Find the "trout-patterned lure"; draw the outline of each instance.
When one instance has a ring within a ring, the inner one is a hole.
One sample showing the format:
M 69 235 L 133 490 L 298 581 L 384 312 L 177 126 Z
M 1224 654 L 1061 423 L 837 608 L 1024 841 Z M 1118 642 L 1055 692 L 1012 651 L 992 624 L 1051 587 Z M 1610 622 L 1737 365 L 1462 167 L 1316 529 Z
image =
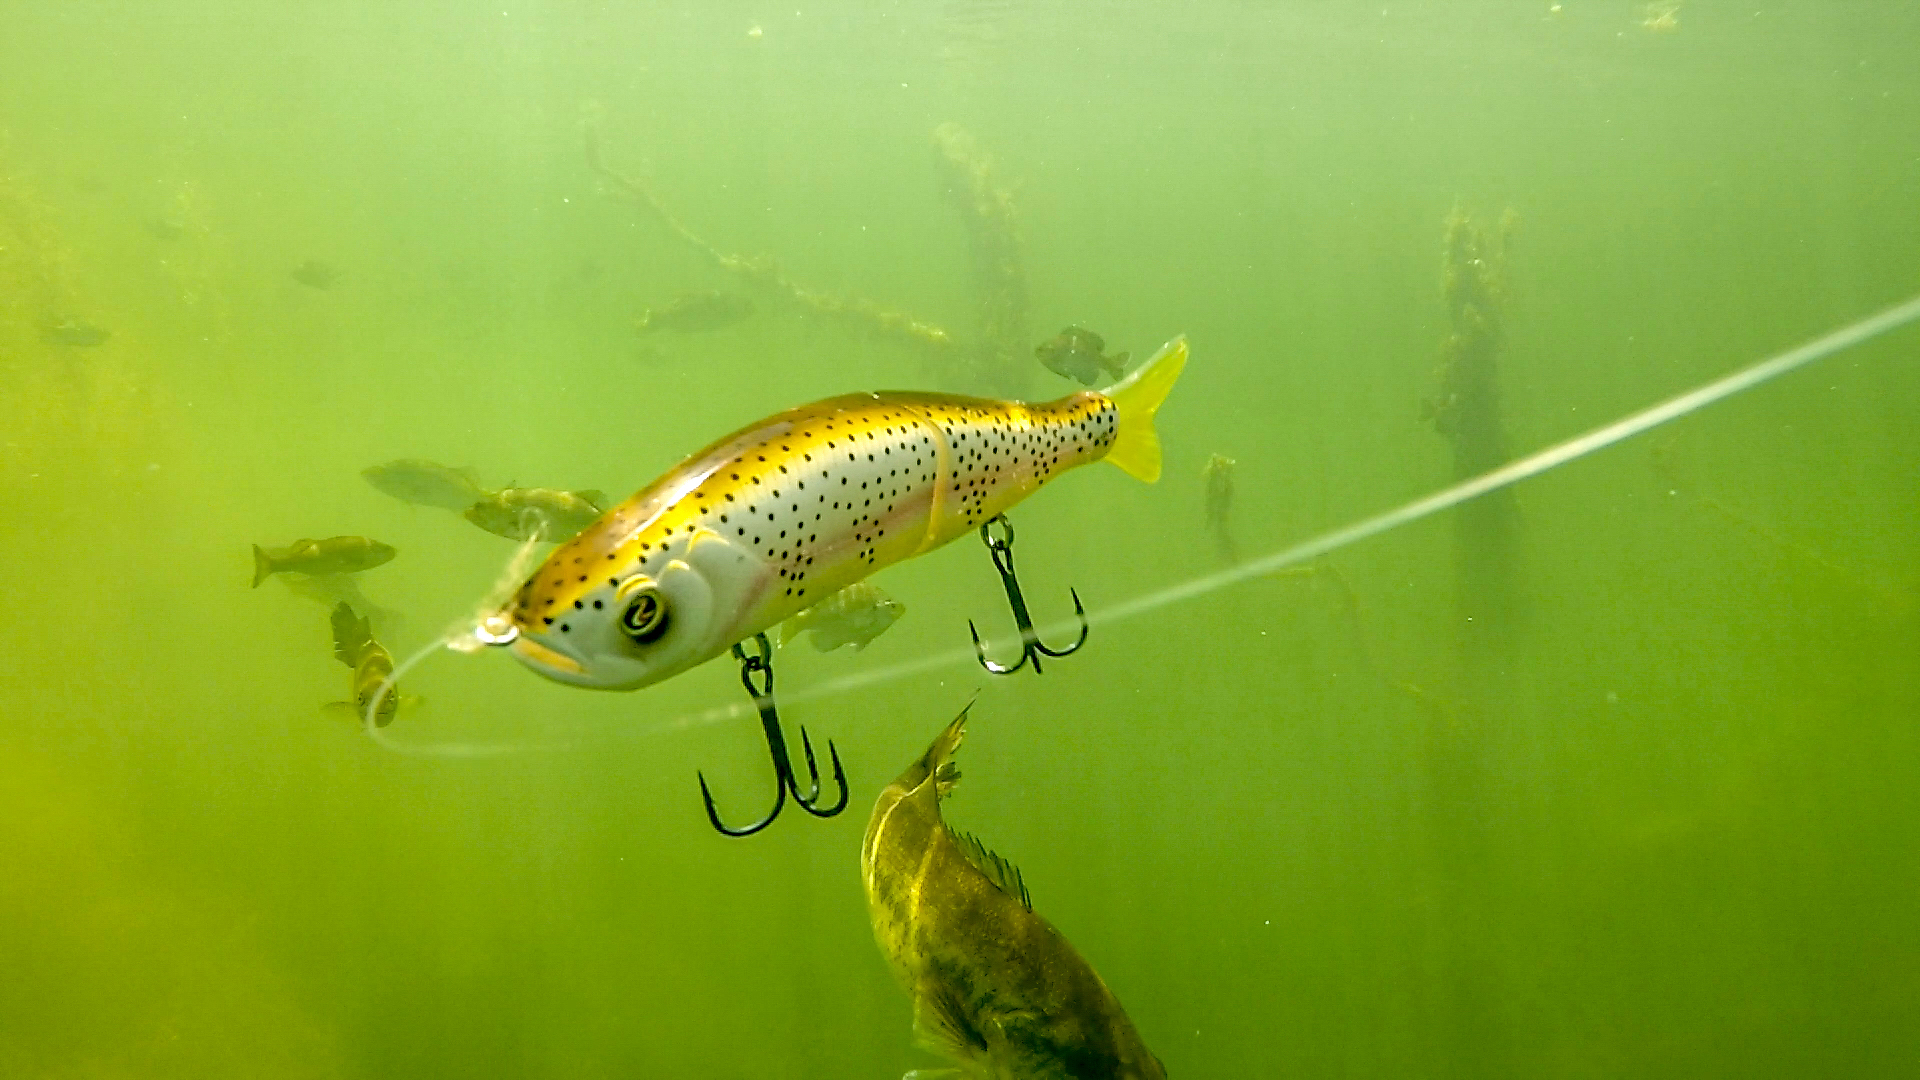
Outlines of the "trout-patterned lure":
M 703 448 L 554 551 L 507 605 L 481 624 L 487 640 L 510 641 L 516 657 L 539 674 L 575 685 L 608 689 L 639 689 L 683 672 L 872 573 L 966 535 L 1073 467 L 1105 459 L 1147 483 L 1160 475 L 1160 453 L 1152 418 L 1185 364 L 1185 338 L 1171 342 L 1127 379 L 1105 392 L 1084 391 L 1041 405 L 925 393 L 868 393 L 831 398 L 770 417 Z

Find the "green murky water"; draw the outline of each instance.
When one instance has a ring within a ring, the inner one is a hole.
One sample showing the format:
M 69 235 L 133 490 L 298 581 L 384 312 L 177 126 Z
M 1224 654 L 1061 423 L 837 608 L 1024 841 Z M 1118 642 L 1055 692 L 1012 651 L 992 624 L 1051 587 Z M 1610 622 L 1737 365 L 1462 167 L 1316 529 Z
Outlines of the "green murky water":
M 248 545 L 358 532 L 400 549 L 363 587 L 408 618 L 388 643 L 405 653 L 469 610 L 511 554 L 507 541 L 373 492 L 356 471 L 401 455 L 475 466 L 484 481 L 633 491 L 705 440 L 792 403 L 878 386 L 1053 396 L 1073 389 L 1020 351 L 1076 321 L 1138 355 L 1186 331 L 1195 359 L 1161 418 L 1169 470 L 1153 488 L 1101 466 L 1065 477 L 1019 509 L 1021 569 L 1043 619 L 1063 615 L 1069 584 L 1096 610 L 1219 567 L 1200 470 L 1213 452 L 1236 458 L 1233 542 L 1252 557 L 1448 483 L 1456 455 L 1429 419 L 1452 322 L 1443 285 L 1448 214 L 1518 215 L 1499 273 L 1496 421 L 1511 453 L 1554 441 L 1901 299 L 1920 285 L 1920 8 L 1910 3 L 1516 3 L 639 5 L 547 0 L 532 4 L 7 4 L 0 44 L 0 552 L 11 602 L 0 669 L 0 1076 L 890 1077 L 938 1062 L 910 1046 L 908 1007 L 871 943 L 855 860 L 870 801 L 987 677 L 967 662 L 787 708 L 848 760 L 854 805 L 831 822 L 790 815 L 751 841 L 721 840 L 704 823 L 694 769 L 740 819 L 770 796 L 753 720 L 686 721 L 743 697 L 725 662 L 632 696 L 546 684 L 499 655 L 435 657 L 407 680 L 427 704 L 389 728 L 399 755 L 318 710 L 347 691 L 321 606 L 249 579 Z M 1920 1061 L 1920 786 L 1920 368 L 1907 330 L 1520 488 L 1510 501 L 1405 528 L 1316 564 L 1097 629 L 1083 654 L 985 689 L 949 816 L 1019 863 L 1037 903 L 1103 973 L 1173 1076 L 1890 1076 Z M 863 654 L 784 653 L 783 691 L 965 646 L 970 617 L 1003 647 L 1011 626 L 984 551 L 963 542 L 882 575 L 908 615 Z M 719 255 L 773 255 L 784 280 L 868 312 L 845 317 L 724 269 L 586 162 L 583 121 L 605 159 Z M 722 331 L 639 334 L 634 318 L 686 289 L 753 292 L 754 315 Z M 876 323 L 883 310 L 951 331 L 944 352 Z M 934 136 L 956 123 L 976 155 L 957 169 Z

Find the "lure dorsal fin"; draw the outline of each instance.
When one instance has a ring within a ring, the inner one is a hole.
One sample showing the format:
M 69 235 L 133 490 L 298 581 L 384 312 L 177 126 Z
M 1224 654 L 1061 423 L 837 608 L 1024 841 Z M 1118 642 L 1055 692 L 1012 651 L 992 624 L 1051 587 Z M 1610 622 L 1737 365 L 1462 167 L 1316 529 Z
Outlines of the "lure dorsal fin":
M 1017 900 L 1028 910 L 1032 910 L 1030 896 L 1024 884 L 1023 877 L 1017 866 L 989 849 L 973 835 L 960 832 L 948 826 L 948 832 L 962 855 L 997 888 L 1010 897 Z

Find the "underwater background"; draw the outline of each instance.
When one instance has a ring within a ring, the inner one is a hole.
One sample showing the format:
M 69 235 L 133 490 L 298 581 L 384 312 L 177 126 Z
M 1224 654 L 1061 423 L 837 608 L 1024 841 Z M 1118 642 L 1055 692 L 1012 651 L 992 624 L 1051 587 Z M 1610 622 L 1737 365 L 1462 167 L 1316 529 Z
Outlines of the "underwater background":
M 270 581 L 249 591 L 250 545 L 358 533 L 399 549 L 362 587 L 406 619 L 382 638 L 402 658 L 474 609 L 514 549 L 452 515 L 386 498 L 355 474 L 394 457 L 475 467 L 484 483 L 635 491 L 706 441 L 795 403 L 879 387 L 1051 399 L 1079 388 L 1036 362 L 1032 346 L 1075 324 L 1140 357 L 1185 332 L 1194 358 L 1159 419 L 1168 470 L 1153 487 L 1097 465 L 1054 482 L 1014 512 L 1027 593 L 1043 622 L 1066 616 L 1071 585 L 1095 612 L 1366 516 L 1795 344 L 1920 290 L 1920 4 L 1904 2 L 973 2 L 6 3 L 0 46 L 0 554 L 11 602 L 0 655 L 0 1077 L 889 1077 L 942 1063 L 911 1045 L 909 1006 L 873 945 L 856 865 L 872 800 L 980 688 L 949 819 L 1019 865 L 1035 903 L 1103 975 L 1172 1076 L 1891 1076 L 1920 1066 L 1920 333 L 1900 331 L 1496 497 L 1287 570 L 1109 624 L 1041 676 L 988 677 L 966 651 L 970 618 L 1005 657 L 1013 627 L 985 551 L 965 540 L 880 575 L 907 615 L 863 652 L 782 651 L 783 715 L 840 748 L 854 791 L 847 813 L 730 841 L 706 824 L 695 769 L 734 821 L 765 811 L 766 750 L 728 660 L 631 695 L 547 683 L 501 655 L 434 655 L 403 681 L 425 703 L 385 730 L 397 753 L 318 708 L 348 693 L 322 607 Z M 752 315 L 714 331 L 640 331 L 640 313 L 699 289 L 751 295 Z M 952 664 L 805 699 L 805 689 L 958 649 Z M 1211 455 L 1234 459 L 1229 516 L 1208 516 Z

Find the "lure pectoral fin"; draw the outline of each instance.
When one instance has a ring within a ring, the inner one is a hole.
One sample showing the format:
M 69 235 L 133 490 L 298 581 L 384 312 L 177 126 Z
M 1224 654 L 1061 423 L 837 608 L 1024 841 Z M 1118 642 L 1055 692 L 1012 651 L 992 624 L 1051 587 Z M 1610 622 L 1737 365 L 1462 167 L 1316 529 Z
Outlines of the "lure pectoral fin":
M 1161 472 L 1161 450 L 1154 424 L 1154 416 L 1183 370 L 1189 352 L 1184 335 L 1168 343 L 1131 375 L 1106 391 L 1105 395 L 1113 401 L 1119 413 L 1114 442 L 1105 459 L 1147 484 L 1157 481 Z

